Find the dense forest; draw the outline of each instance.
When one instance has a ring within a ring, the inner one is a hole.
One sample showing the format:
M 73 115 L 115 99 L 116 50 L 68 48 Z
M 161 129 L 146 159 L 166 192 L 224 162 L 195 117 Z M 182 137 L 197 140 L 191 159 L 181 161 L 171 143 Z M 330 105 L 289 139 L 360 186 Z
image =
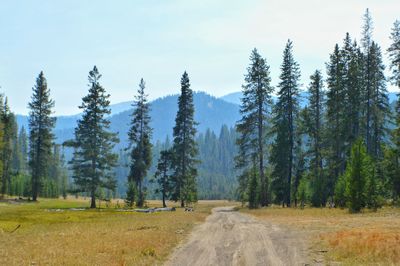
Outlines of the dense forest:
M 273 203 L 288 207 L 309 204 L 316 207 L 329 206 L 349 207 L 350 211 L 358 212 L 365 207 L 376 209 L 386 202 L 398 203 L 400 194 L 399 185 L 400 176 L 399 167 L 399 99 L 393 112 L 389 104 L 387 86 L 387 81 L 381 48 L 372 38 L 373 23 L 368 8 L 364 16 L 360 45 L 346 33 L 342 45 L 336 44 L 326 65 L 326 79 L 320 70 L 316 70 L 310 77 L 308 88 L 308 103 L 303 109 L 299 106 L 300 82 L 300 69 L 293 52 L 293 43 L 289 39 L 284 50 L 279 83 L 275 91 L 278 99 L 274 104 L 271 100 L 271 94 L 274 90 L 270 83 L 269 66 L 255 48 L 252 52 L 243 90 L 241 109 L 242 118 L 237 125 L 239 150 L 236 160 L 236 168 L 240 171 L 239 182 L 239 195 L 242 202 L 249 202 L 249 208 L 255 208 Z M 400 87 L 400 23 L 395 21 L 391 37 L 392 44 L 388 49 L 391 73 L 390 80 L 395 86 Z
M 395 21 L 390 38 L 392 45 L 385 52 L 373 38 L 373 22 L 368 8 L 364 15 L 361 40 L 357 41 L 346 32 L 341 42 L 334 45 L 324 70 L 320 69 L 311 74 L 306 90 L 302 88 L 300 67 L 295 58 L 293 41 L 288 40 L 283 52 L 279 81 L 276 87 L 271 84 L 270 69 L 267 60 L 255 49 L 251 51 L 250 60 L 245 76 L 240 103 L 240 116 L 235 126 L 198 124 L 193 94 L 188 75 L 185 71 L 181 79 L 181 93 L 173 99 L 175 119 L 165 140 L 160 141 L 161 132 L 157 131 L 157 139 L 153 136 L 157 125 L 152 122 L 152 105 L 148 99 L 145 80 L 141 80 L 130 111 L 121 113 L 130 120 L 128 133 L 123 135 L 111 125 L 109 92 L 101 85 L 101 75 L 96 66 L 88 73 L 89 90 L 79 107 L 82 112 L 76 119 L 75 129 L 67 134 L 68 138 L 57 144 L 54 130 L 57 119 L 53 116 L 55 104 L 51 97 L 44 73 L 40 72 L 32 91 L 27 127 L 19 126 L 5 96 L 0 97 L 0 181 L 1 197 L 7 195 L 28 197 L 35 201 L 39 197 L 65 197 L 69 194 L 91 197 L 91 207 L 96 207 L 96 199 L 124 198 L 127 206 L 144 207 L 148 198 L 169 199 L 180 202 L 183 207 L 201 199 L 237 199 L 255 208 L 276 204 L 289 207 L 309 204 L 316 207 L 330 206 L 347 207 L 355 213 L 365 207 L 376 209 L 387 203 L 399 204 L 400 197 L 400 100 L 390 105 L 387 88 L 388 81 L 400 89 L 400 21 Z M 383 62 L 385 53 L 389 59 L 388 72 Z M 228 106 L 232 113 L 236 107 Z

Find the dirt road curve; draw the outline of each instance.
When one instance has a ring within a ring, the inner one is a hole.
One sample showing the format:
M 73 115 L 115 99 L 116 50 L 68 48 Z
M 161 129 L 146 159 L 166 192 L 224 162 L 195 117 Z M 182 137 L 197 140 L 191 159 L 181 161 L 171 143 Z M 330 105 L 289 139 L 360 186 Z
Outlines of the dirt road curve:
M 222 207 L 214 209 L 212 214 L 207 219 L 205 223 L 197 227 L 192 233 L 187 241 L 173 253 L 166 265 L 182 266 L 207 265 L 297 265 L 303 265 L 307 264 L 305 252 L 307 247 L 295 233 L 285 231 L 276 226 L 258 220 L 252 217 L 233 210 L 233 207 Z

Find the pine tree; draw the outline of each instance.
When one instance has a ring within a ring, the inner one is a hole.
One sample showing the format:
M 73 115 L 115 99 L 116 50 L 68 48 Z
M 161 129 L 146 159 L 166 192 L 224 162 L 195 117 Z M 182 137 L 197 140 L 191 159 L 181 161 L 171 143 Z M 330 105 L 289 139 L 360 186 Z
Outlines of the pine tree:
M 346 135 L 345 116 L 344 114 L 346 109 L 346 91 L 344 88 L 344 69 L 339 46 L 336 44 L 333 52 L 330 56 L 330 60 L 327 64 L 327 79 L 326 81 L 328 90 L 327 90 L 326 113 L 326 134 L 325 138 L 327 139 L 327 171 L 329 177 L 327 181 L 327 197 L 333 199 L 335 184 L 340 175 L 344 172 L 345 166 L 345 153 L 346 153 L 344 140 Z
M 273 125 L 272 132 L 276 134 L 276 138 L 272 148 L 271 161 L 273 165 L 273 170 L 272 174 L 274 188 L 278 201 L 284 202 L 289 208 L 291 205 L 291 192 L 292 180 L 295 163 L 295 154 L 297 133 L 296 124 L 296 120 L 298 116 L 298 104 L 299 86 L 300 72 L 298 64 L 293 58 L 292 49 L 292 43 L 289 39 L 283 54 L 283 62 L 281 66 L 280 83 L 279 82 L 278 100 L 274 109 Z
M 52 148 L 52 142 L 54 138 L 52 131 L 55 125 L 56 119 L 57 118 L 51 117 L 52 112 L 52 108 L 54 108 L 54 101 L 50 99 L 50 91 L 47 86 L 47 81 L 42 71 L 36 79 L 36 84 L 33 88 L 33 94 L 29 106 L 30 110 L 29 117 L 29 163 L 31 175 L 31 189 L 33 201 L 36 201 L 41 189 L 43 182 L 47 177 Z
M 342 70 L 342 81 L 344 102 L 343 105 L 343 133 L 345 154 L 344 155 L 344 161 L 348 157 L 353 143 L 361 134 L 361 125 L 363 88 L 364 83 L 362 82 L 364 73 L 363 70 L 364 58 L 362 53 L 358 47 L 356 42 L 352 42 L 349 34 L 347 32 L 343 46 L 340 51 L 340 59 Z
M 373 24 L 371 16 L 367 8 L 363 18 L 364 22 L 363 26 L 361 43 L 363 48 L 365 57 L 364 65 L 364 77 L 365 83 L 364 92 L 365 112 L 364 110 L 365 116 L 365 136 L 367 151 L 370 154 L 372 151 L 371 121 L 372 111 L 372 103 L 373 93 L 372 82 L 371 80 L 373 75 L 372 70 L 372 60 L 371 53 L 372 38 Z
M 145 87 L 145 83 L 143 79 L 141 79 L 137 93 L 139 93 L 135 96 L 134 109 L 132 116 L 131 127 L 128 133 L 131 151 L 130 154 L 130 170 L 128 178 L 128 182 L 135 182 L 137 194 L 137 206 L 142 207 L 144 203 L 143 182 L 151 165 L 152 154 L 151 153 L 152 144 L 151 146 L 151 138 L 152 130 L 150 126 L 150 107 L 147 98 L 147 96 L 144 91 Z
M 400 95 L 399 93 L 395 108 L 395 127 L 392 132 L 391 139 L 394 147 L 388 149 L 385 157 L 386 161 L 386 165 L 385 169 L 389 177 L 392 188 L 392 196 L 394 203 L 400 202 Z M 400 88 L 400 21 L 396 20 L 392 29 L 391 36 L 392 43 L 388 49 L 390 64 L 391 75 L 390 78 L 392 84 Z
M 25 174 L 27 173 L 28 169 L 28 137 L 25 128 L 22 126 L 19 132 L 18 139 L 18 147 L 20 148 L 21 158 L 20 164 L 19 171 Z
M 136 184 L 132 181 L 128 181 L 127 183 L 127 187 L 126 194 L 125 202 L 128 207 L 133 207 L 135 200 L 137 196 L 137 188 Z
M 269 198 L 268 194 L 269 188 L 269 184 L 268 179 L 265 174 L 265 160 L 264 156 L 267 151 L 267 143 L 266 139 L 267 127 L 267 122 L 272 104 L 271 95 L 273 89 L 270 84 L 271 81 L 269 69 L 265 59 L 264 60 L 255 48 L 251 54 L 250 59 L 251 63 L 247 70 L 248 72 L 245 77 L 245 85 L 243 85 L 243 97 L 241 100 L 241 107 L 240 111 L 242 118 L 237 124 L 237 129 L 239 136 L 237 142 L 239 149 L 239 154 L 236 159 L 236 167 L 239 169 L 253 168 L 253 163 L 250 158 L 256 158 L 257 164 L 257 174 L 260 178 L 260 202 L 261 206 L 267 206 Z M 242 182 L 246 187 L 241 189 L 246 191 L 248 182 Z
M 110 123 L 108 116 L 111 112 L 109 107 L 110 103 L 109 99 L 110 95 L 106 93 L 106 90 L 100 85 L 99 80 L 101 76 L 96 66 L 92 69 L 88 75 L 89 85 L 89 92 L 87 96 L 83 97 L 82 105 L 78 107 L 83 110 L 82 118 L 78 120 L 78 124 L 75 130 L 75 139 L 64 144 L 74 147 L 73 157 L 71 161 L 74 181 L 79 190 L 83 192 L 89 192 L 91 199 L 91 208 L 96 208 L 96 198 L 103 188 L 114 190 L 116 186 L 116 182 L 114 178 L 113 168 L 116 164 L 118 157 L 112 150 L 118 141 L 117 134 L 109 131 Z
M 390 79 L 394 85 L 398 86 L 400 90 L 400 20 L 396 20 L 392 29 L 390 39 L 393 41 L 388 49 L 390 64 L 391 75 Z
M 197 170 L 196 165 L 198 161 L 196 158 L 198 151 L 197 145 L 195 141 L 196 129 L 197 124 L 194 119 L 194 115 L 193 92 L 190 88 L 189 78 L 187 73 L 185 71 L 181 79 L 181 94 L 178 99 L 178 110 L 175 121 L 175 125 L 173 131 L 173 146 L 172 150 L 174 159 L 172 168 L 174 169 L 173 181 L 172 199 L 176 201 L 180 200 L 182 208 L 189 203 L 197 201 L 197 186 L 196 182 Z
M 1 176 L 2 182 L 1 193 L 3 197 L 5 193 L 6 194 L 10 194 L 11 186 L 11 176 L 16 170 L 14 166 L 16 157 L 18 157 L 15 144 L 17 136 L 17 126 L 14 114 L 10 110 L 8 103 L 7 96 L 4 100 L 4 103 L 2 103 L 2 109 L 0 113 L 0 118 L 2 122 L 3 128 L 3 141 L 2 139 L 3 147 L 1 150 L 2 164 L 2 174 Z
M 166 200 L 168 197 L 170 192 L 171 186 L 170 182 L 171 174 L 170 174 L 172 159 L 172 155 L 171 151 L 167 150 L 164 150 L 160 152 L 160 157 L 158 161 L 157 168 L 154 177 L 157 180 L 158 186 L 156 193 L 161 193 L 163 205 L 163 207 L 166 207 Z
M 60 183 L 61 194 L 64 199 L 68 198 L 67 197 L 68 189 L 68 171 L 65 165 L 65 152 L 63 148 L 61 152 L 60 163 L 60 179 L 61 185 Z
M 362 140 L 358 139 L 354 144 L 351 151 L 351 154 L 345 174 L 348 183 L 346 193 L 346 197 L 348 201 L 350 212 L 356 213 L 361 211 L 361 209 L 367 205 L 367 183 L 370 178 L 373 171 L 372 167 L 372 161 L 367 153 L 366 148 Z
M 385 68 L 383 64 L 380 48 L 375 42 L 372 42 L 369 53 L 370 59 L 370 76 L 371 98 L 371 119 L 370 126 L 371 128 L 370 133 L 371 137 L 370 142 L 370 154 L 376 159 L 382 158 L 383 154 L 382 150 L 381 150 L 387 130 L 386 124 L 388 115 L 390 114 L 388 95 L 386 87 L 386 80 L 384 73 Z
M 259 205 L 259 197 L 260 193 L 259 192 L 259 188 L 260 186 L 258 185 L 259 181 L 259 175 L 258 168 L 256 162 L 256 158 L 254 155 L 253 160 L 253 166 L 251 169 L 250 177 L 248 188 L 248 195 L 249 207 L 250 209 L 254 209 L 258 207 Z
M 324 97 L 322 76 L 320 71 L 316 70 L 314 74 L 310 76 L 311 81 L 308 89 L 309 95 L 309 104 L 307 109 L 308 113 L 306 121 L 306 132 L 309 139 L 309 145 L 308 156 L 310 159 L 309 169 L 311 177 L 311 182 L 313 190 L 311 198 L 313 206 L 320 207 L 325 205 L 326 201 L 326 196 L 325 183 L 323 169 L 323 138 L 324 130 L 323 125 L 324 117 Z

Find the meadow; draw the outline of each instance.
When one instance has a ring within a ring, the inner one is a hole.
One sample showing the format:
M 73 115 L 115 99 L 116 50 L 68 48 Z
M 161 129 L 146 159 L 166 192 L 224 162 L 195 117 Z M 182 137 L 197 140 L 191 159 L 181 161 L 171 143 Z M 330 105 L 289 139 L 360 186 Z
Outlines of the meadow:
M 400 265 L 400 208 L 385 207 L 375 212 L 366 210 L 362 213 L 356 214 L 350 214 L 346 209 L 310 208 L 301 209 L 291 208 L 269 207 L 255 210 L 241 209 L 242 212 L 250 214 L 260 219 L 280 226 L 289 230 L 294 230 L 298 232 L 300 237 L 311 243 L 309 252 L 316 263 L 324 261 L 324 263 L 330 265 L 338 263 L 345 265 Z
M 129 211 L 122 211 L 116 208 L 117 201 L 113 201 L 107 209 L 103 202 L 100 209 L 87 209 L 89 199 L 76 199 L 72 198 L 67 200 L 59 199 L 39 199 L 38 203 L 28 202 L 0 203 L 0 265 L 143 265 L 159 265 L 163 263 L 171 252 L 188 234 L 195 225 L 202 222 L 210 214 L 213 207 L 227 204 L 223 201 L 200 201 L 195 207 L 195 212 L 186 212 L 178 207 L 175 212 L 145 213 L 140 213 Z M 160 206 L 162 202 L 156 201 L 148 201 L 149 206 Z M 169 201 L 170 206 L 176 205 Z M 124 203 L 120 199 L 119 204 Z

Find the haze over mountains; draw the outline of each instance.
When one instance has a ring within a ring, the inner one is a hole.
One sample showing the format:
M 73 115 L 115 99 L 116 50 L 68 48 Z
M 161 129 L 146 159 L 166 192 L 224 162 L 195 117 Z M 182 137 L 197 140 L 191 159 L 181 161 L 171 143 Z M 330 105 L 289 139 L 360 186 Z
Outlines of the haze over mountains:
M 240 100 L 242 96 L 242 92 L 236 92 L 217 98 L 204 92 L 194 92 L 195 118 L 199 124 L 197 128 L 199 133 L 204 132 L 209 128 L 215 132 L 219 132 L 221 126 L 225 124 L 229 127 L 233 127 L 240 118 L 239 110 Z M 169 95 L 155 100 L 151 102 L 151 112 L 153 132 L 153 141 L 164 141 L 167 135 L 171 137 L 177 108 L 177 101 L 178 95 Z M 120 142 L 116 148 L 122 148 L 127 146 L 127 136 L 132 110 L 132 101 L 128 101 L 111 105 L 112 114 L 110 118 L 112 131 L 119 132 Z M 55 130 L 56 142 L 61 143 L 68 139 L 72 139 L 76 121 L 80 118 L 80 114 L 68 116 L 58 116 Z M 28 117 L 23 115 L 17 115 L 17 122 L 19 126 L 24 126 L 27 130 L 28 124 Z M 303 106 L 307 103 L 307 92 L 301 92 L 300 97 L 300 105 Z M 392 103 L 396 98 L 396 93 L 389 93 L 389 102 Z
M 239 105 L 207 94 L 203 92 L 194 92 L 195 116 L 195 120 L 200 124 L 197 126 L 198 132 L 204 132 L 209 128 L 215 132 L 219 132 L 221 126 L 225 124 L 229 127 L 234 126 L 239 117 Z M 172 95 L 160 98 L 151 102 L 151 112 L 153 132 L 153 141 L 164 141 L 167 135 L 172 136 L 172 130 L 174 125 L 177 108 L 177 101 L 178 95 Z M 126 147 L 127 141 L 127 134 L 130 122 L 130 116 L 132 112 L 132 102 L 123 102 L 111 106 L 112 113 L 110 118 L 112 131 L 119 133 L 120 141 L 117 148 Z M 73 138 L 74 129 L 76 125 L 76 121 L 80 118 L 80 114 L 68 116 L 58 116 L 56 126 L 54 132 L 56 136 L 56 142 L 61 143 L 66 140 Z M 17 115 L 17 122 L 19 126 L 28 127 L 28 117 L 23 115 Z

